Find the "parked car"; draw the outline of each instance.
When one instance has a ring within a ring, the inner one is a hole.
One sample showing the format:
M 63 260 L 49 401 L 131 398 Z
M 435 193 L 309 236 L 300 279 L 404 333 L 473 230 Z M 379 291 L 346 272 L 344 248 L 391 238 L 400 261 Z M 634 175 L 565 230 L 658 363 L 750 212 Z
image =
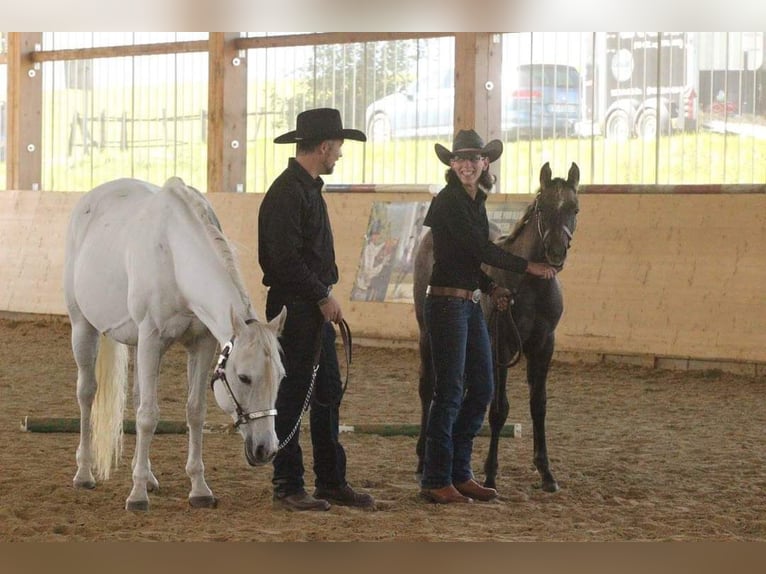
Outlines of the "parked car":
M 540 64 L 538 65 L 522 65 L 517 68 L 516 82 L 511 84 L 510 94 L 504 97 L 502 120 L 502 130 L 512 139 L 523 136 L 564 137 L 575 135 L 575 125 L 581 118 L 581 81 L 579 72 L 572 66 L 553 64 Z
M 503 94 L 502 127 L 503 134 L 510 139 L 521 137 L 556 137 L 575 135 L 574 125 L 581 119 L 581 91 L 580 75 L 574 67 L 560 64 L 530 64 L 517 66 L 505 81 L 509 83 Z M 391 138 L 449 136 L 453 130 L 454 106 L 454 92 L 453 73 L 451 69 L 441 77 L 438 85 L 423 89 L 416 89 L 415 83 L 375 101 L 366 108 L 367 135 L 373 141 L 386 141 Z
M 450 134 L 453 128 L 454 90 L 454 72 L 448 69 L 438 79 L 437 83 L 429 85 L 425 78 L 418 82 L 414 82 L 396 92 L 375 101 L 366 108 L 366 125 L 368 138 L 374 141 L 386 141 L 392 138 L 413 137 L 444 136 Z

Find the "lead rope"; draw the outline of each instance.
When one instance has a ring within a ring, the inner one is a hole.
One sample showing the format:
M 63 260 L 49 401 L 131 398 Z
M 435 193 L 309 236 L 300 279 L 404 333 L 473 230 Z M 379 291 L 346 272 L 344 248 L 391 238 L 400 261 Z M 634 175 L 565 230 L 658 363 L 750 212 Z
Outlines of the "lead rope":
M 522 340 L 516 324 L 513 317 L 511 308 L 513 304 L 513 298 L 510 299 L 508 307 L 505 312 L 508 320 L 511 326 L 517 342 L 517 349 L 515 355 L 508 360 L 507 364 L 500 361 L 499 350 L 500 326 L 499 328 L 500 311 L 494 306 L 490 318 L 490 326 L 492 334 L 492 349 L 495 359 L 495 366 L 499 368 L 509 368 L 515 366 L 520 360 L 522 353 Z
M 318 372 L 322 348 L 322 331 L 320 328 L 317 350 L 315 354 L 311 380 L 300 414 L 294 426 L 288 435 L 278 446 L 277 451 L 282 450 L 292 439 L 298 430 L 303 417 L 308 410 L 311 400 Z M 344 354 L 346 358 L 346 376 L 341 395 L 340 400 L 342 400 L 347 388 L 349 377 L 349 369 L 352 358 L 352 338 L 350 329 L 344 318 L 338 325 L 339 325 L 344 347 Z M 321 403 L 317 400 L 317 404 L 321 406 L 328 406 Z
M 519 331 L 513 318 L 511 310 L 511 306 L 513 301 L 512 297 L 507 309 L 508 319 L 513 327 L 513 330 L 517 340 L 518 349 L 515 356 L 510 359 L 507 363 L 501 363 L 499 355 L 499 318 L 500 312 L 495 306 L 490 316 L 491 338 L 493 358 L 493 368 L 495 384 L 493 390 L 493 398 L 492 403 L 494 411 L 499 411 L 501 402 L 500 391 L 501 386 L 498 382 L 501 374 L 500 372 L 501 368 L 509 368 L 515 366 L 520 360 L 522 353 L 522 343 Z

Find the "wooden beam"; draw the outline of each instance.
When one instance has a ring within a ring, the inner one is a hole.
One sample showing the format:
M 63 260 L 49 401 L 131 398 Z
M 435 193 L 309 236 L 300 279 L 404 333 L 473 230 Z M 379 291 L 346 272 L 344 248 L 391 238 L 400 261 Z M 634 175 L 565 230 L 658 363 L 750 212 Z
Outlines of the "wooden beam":
M 21 420 L 20 429 L 25 432 L 48 433 L 80 433 L 80 418 L 62 417 L 34 417 L 26 416 Z M 187 423 L 182 421 L 159 420 L 154 434 L 187 434 Z M 237 433 L 232 424 L 218 424 L 204 423 L 203 432 Z M 123 432 L 127 434 L 136 434 L 135 420 L 124 420 L 123 425 Z
M 26 416 L 21 420 L 20 429 L 25 432 L 50 433 L 80 433 L 80 418 L 74 418 L 34 417 Z M 416 424 L 408 424 L 390 423 L 383 424 L 339 425 L 339 431 L 360 434 L 372 434 L 382 436 L 418 436 L 421 427 Z M 187 434 L 187 425 L 185 421 L 159 420 L 154 434 Z M 232 424 L 220 424 L 204 423 L 203 432 L 237 433 Z M 521 437 L 521 423 L 508 423 L 501 429 L 500 437 Z M 124 420 L 123 425 L 123 432 L 130 434 L 135 434 L 136 430 L 135 420 Z M 485 425 L 479 430 L 479 436 L 490 436 L 489 428 Z
M 500 137 L 502 44 L 501 35 L 492 33 L 460 33 L 455 35 L 455 104 L 454 129 L 474 129 L 487 140 Z
M 502 85 L 502 35 L 497 33 L 480 34 L 477 40 L 477 74 L 475 79 L 477 86 L 477 116 L 480 120 L 476 123 L 484 128 L 483 134 L 488 140 L 495 139 L 502 139 L 501 121 L 502 105 L 501 89 Z
M 333 33 L 297 34 L 274 36 L 265 36 L 242 38 L 235 39 L 235 44 L 238 49 L 247 49 L 315 45 L 387 41 L 430 38 L 452 36 L 452 32 L 427 32 L 423 33 L 409 32 L 357 32 L 349 33 L 335 32 Z
M 487 141 L 494 139 L 501 139 L 501 113 L 502 109 L 501 87 L 502 65 L 502 35 L 493 33 L 460 33 L 455 35 L 455 76 L 454 133 L 461 129 L 475 129 Z M 499 168 L 491 171 L 498 179 L 496 183 L 499 190 Z
M 480 129 L 476 124 L 476 86 L 475 77 L 477 33 L 456 33 L 455 38 L 455 78 L 454 82 L 455 90 L 454 113 L 454 134 L 463 129 Z
M 230 191 L 245 191 L 245 176 L 247 144 L 247 91 L 246 78 L 247 74 L 246 53 L 236 48 L 234 41 L 240 37 L 238 33 L 211 32 L 209 42 L 208 147 L 208 169 L 207 192 Z
M 33 62 L 76 60 L 154 55 L 201 52 L 206 52 L 208 48 L 208 40 L 191 41 L 113 46 L 73 49 L 51 50 L 41 50 L 33 52 L 30 56 Z
M 283 47 L 381 41 L 389 41 L 451 36 L 453 33 L 441 32 L 428 32 L 424 33 L 408 32 L 337 33 L 297 34 L 243 38 L 238 35 L 234 38 L 235 49 Z M 206 52 L 209 48 L 209 40 L 184 41 L 71 49 L 49 50 L 37 50 L 31 54 L 32 62 L 58 61 L 154 55 L 201 52 Z M 0 53 L 0 64 L 6 56 Z
M 339 432 L 351 432 L 359 434 L 373 434 L 381 436 L 418 436 L 420 431 L 420 425 L 414 424 L 363 424 L 359 425 L 340 425 Z M 521 437 L 521 425 L 517 423 L 512 424 L 508 423 L 500 430 L 500 436 L 505 437 Z M 489 427 L 485 425 L 479 430 L 479 436 L 490 437 L 490 431 Z
M 7 35 L 8 45 L 7 58 L 8 62 L 7 155 L 6 189 L 40 189 L 41 184 L 42 158 L 41 148 L 42 128 L 42 81 L 41 72 L 32 60 L 31 56 L 42 41 L 42 33 L 37 32 L 25 33 L 12 32 Z

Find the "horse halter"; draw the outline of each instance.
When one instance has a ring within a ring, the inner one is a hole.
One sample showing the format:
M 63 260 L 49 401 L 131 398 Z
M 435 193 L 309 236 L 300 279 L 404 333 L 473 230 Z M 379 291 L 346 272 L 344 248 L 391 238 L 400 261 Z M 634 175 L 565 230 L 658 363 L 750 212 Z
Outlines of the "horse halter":
M 536 198 L 534 204 L 534 212 L 536 221 L 536 225 L 539 237 L 545 250 L 545 241 L 550 233 L 550 229 L 544 229 L 542 222 L 542 211 L 539 205 L 539 198 Z M 566 250 L 568 251 L 573 237 L 573 233 L 567 225 L 562 223 L 561 227 L 567 239 L 566 246 Z
M 223 382 L 228 393 L 235 405 L 237 419 L 234 425 L 235 430 L 241 425 L 253 420 L 277 415 L 277 409 L 270 409 L 255 411 L 249 413 L 245 412 L 238 400 L 236 398 L 227 379 L 225 371 L 226 364 L 233 348 L 234 336 L 230 341 L 226 343 L 222 349 L 217 362 L 211 382 L 211 389 L 214 388 L 214 384 L 218 379 Z

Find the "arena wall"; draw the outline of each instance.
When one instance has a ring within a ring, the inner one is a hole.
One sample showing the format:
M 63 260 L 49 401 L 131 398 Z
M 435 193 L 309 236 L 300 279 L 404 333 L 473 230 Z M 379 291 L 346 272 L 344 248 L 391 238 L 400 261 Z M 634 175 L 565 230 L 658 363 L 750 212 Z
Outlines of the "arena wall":
M 589 193 L 586 186 L 581 194 L 581 210 L 569 260 L 559 276 L 565 295 L 565 312 L 557 333 L 557 357 L 565 359 L 601 360 L 606 359 L 677 368 L 725 368 L 766 374 L 766 256 L 766 193 Z M 18 191 L 0 191 L 0 311 L 30 314 L 65 315 L 61 285 L 66 227 L 69 213 L 81 193 Z M 349 297 L 357 270 L 372 202 L 428 201 L 431 195 L 422 192 L 378 193 L 326 193 L 336 237 L 336 252 L 342 278 L 336 290 L 357 341 L 391 345 L 415 345 L 417 328 L 412 304 L 351 301 Z M 237 248 L 243 274 L 257 310 L 263 313 L 265 294 L 257 261 L 257 213 L 262 196 L 247 194 L 209 194 L 227 234 Z M 490 202 L 503 202 L 502 196 L 491 196 Z

